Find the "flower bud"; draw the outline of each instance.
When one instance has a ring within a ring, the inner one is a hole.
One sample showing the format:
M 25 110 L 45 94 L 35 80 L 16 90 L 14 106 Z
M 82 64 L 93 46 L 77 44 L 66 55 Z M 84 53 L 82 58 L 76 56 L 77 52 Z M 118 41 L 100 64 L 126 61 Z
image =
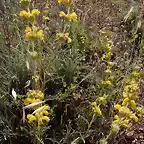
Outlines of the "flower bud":
M 131 108 L 134 110 L 136 109 L 136 104 L 134 100 L 131 100 L 130 103 Z
M 36 60 L 38 56 L 38 54 L 35 50 L 34 52 L 30 52 L 30 54 L 33 60 Z
M 125 106 L 126 106 L 129 100 L 129 98 L 125 98 L 123 101 L 122 105 Z

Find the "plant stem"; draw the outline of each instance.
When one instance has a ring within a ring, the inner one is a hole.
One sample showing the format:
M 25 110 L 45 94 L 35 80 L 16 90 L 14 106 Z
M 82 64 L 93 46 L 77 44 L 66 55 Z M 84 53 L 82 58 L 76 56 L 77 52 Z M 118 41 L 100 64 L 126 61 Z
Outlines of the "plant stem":
M 38 122 L 37 131 L 36 140 L 36 144 L 41 144 L 41 131 L 39 123 Z
M 88 126 L 88 128 L 89 130 L 94 120 L 95 116 L 95 114 L 94 114 Z

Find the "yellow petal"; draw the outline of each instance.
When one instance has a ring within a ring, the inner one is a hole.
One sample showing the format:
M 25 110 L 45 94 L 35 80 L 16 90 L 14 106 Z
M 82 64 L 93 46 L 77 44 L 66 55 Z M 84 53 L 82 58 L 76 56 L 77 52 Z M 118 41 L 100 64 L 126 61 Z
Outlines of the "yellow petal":
M 117 110 L 120 110 L 121 106 L 122 105 L 117 104 L 113 107 Z
M 29 17 L 28 11 L 27 13 L 24 9 L 23 11 L 20 11 L 20 15 L 19 13 L 20 17 L 25 17 L 25 18 Z
M 25 30 L 26 33 L 31 32 L 31 29 L 28 25 Z
M 74 12 L 72 12 L 71 15 L 71 19 L 76 22 L 77 22 L 77 14 Z
M 25 39 L 28 40 L 29 40 L 31 36 L 31 33 L 29 31 L 27 34 L 26 32 Z
M 64 1 L 62 0 L 58 0 L 58 3 L 62 3 Z
M 125 98 L 123 101 L 122 105 L 125 106 L 126 106 L 129 100 L 129 98 Z
M 45 110 L 50 110 L 50 106 L 48 105 L 46 105 L 44 109 Z
M 30 114 L 28 114 L 27 117 L 29 123 L 33 123 L 31 122 L 36 121 L 36 117 L 34 115 Z
M 32 103 L 32 99 L 31 98 L 27 98 L 25 99 L 24 100 L 24 104 L 27 104 Z
M 33 16 L 41 14 L 39 13 L 41 12 L 37 9 L 33 9 L 31 12 Z
M 136 104 L 134 100 L 131 100 L 130 103 L 132 109 L 135 110 L 136 108 Z
M 49 116 L 49 112 L 47 111 L 43 111 L 43 114 L 47 116 L 48 114 Z
M 66 33 L 63 35 L 68 37 L 69 35 L 69 33 Z
M 62 11 L 60 12 L 59 13 L 60 18 L 61 17 L 65 17 L 67 15 Z
M 50 120 L 48 116 L 43 116 L 41 117 L 43 122 L 48 122 Z
M 37 37 L 41 40 L 45 39 L 44 38 L 43 30 L 39 30 L 37 33 Z
M 68 38 L 68 43 L 71 43 L 72 42 L 71 38 Z

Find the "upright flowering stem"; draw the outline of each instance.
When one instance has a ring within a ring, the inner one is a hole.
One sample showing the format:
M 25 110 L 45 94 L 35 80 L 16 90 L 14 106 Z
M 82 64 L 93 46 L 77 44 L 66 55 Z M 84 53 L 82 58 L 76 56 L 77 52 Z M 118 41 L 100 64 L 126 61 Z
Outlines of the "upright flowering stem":
M 104 43 L 105 51 L 106 51 L 104 55 L 103 53 L 102 60 L 103 61 L 105 61 L 107 65 L 105 72 L 104 70 L 106 78 L 105 79 L 101 81 L 100 87 L 102 91 L 102 95 L 95 100 L 97 101 L 91 102 L 92 110 L 94 113 L 95 114 L 100 117 L 103 116 L 100 106 L 105 104 L 108 96 L 108 87 L 109 89 L 112 85 L 111 78 L 112 71 L 111 70 L 112 66 L 112 62 L 109 60 L 111 60 L 112 52 L 111 53 L 112 49 L 113 43 L 108 37 L 110 35 L 106 35 L 108 34 L 104 32 L 101 32 L 105 34 L 104 37 L 102 37 L 101 41 L 103 45 Z
M 43 92 L 40 91 L 40 87 L 39 80 L 38 71 L 40 68 L 39 66 L 38 68 L 38 63 L 39 55 L 42 56 L 42 51 L 43 50 L 39 51 L 35 49 L 37 43 L 44 40 L 44 36 L 43 31 L 41 28 L 37 27 L 38 23 L 36 17 L 40 15 L 40 11 L 38 9 L 34 9 L 30 10 L 29 6 L 30 2 L 30 0 L 21 0 L 20 3 L 26 7 L 27 11 L 24 10 L 20 12 L 20 17 L 22 17 L 30 23 L 31 25 L 26 27 L 25 32 L 25 39 L 31 43 L 32 47 L 33 48 L 29 51 L 28 51 L 30 55 L 32 63 L 32 68 L 31 66 L 33 85 L 33 90 L 31 90 L 26 94 L 27 98 L 24 99 L 24 104 L 26 105 L 23 109 L 23 117 L 25 120 L 25 109 L 27 109 L 28 108 L 33 110 L 33 113 L 29 114 L 26 116 L 26 120 L 33 128 L 35 132 L 35 142 L 36 144 L 40 144 L 42 140 L 42 130 L 45 125 L 45 124 L 49 122 L 50 107 L 49 106 L 44 104 L 44 96 Z
M 59 16 L 63 18 L 64 19 L 64 23 L 63 32 L 59 33 L 56 34 L 56 37 L 62 41 L 64 42 L 71 43 L 72 41 L 73 40 L 69 37 L 69 33 L 67 31 L 67 27 L 69 23 L 73 22 L 77 22 L 77 14 L 73 11 L 71 11 L 71 8 L 72 0 L 58 0 L 59 5 L 60 4 L 64 4 L 65 5 L 67 9 L 67 13 L 66 13 L 63 11 L 59 12 Z

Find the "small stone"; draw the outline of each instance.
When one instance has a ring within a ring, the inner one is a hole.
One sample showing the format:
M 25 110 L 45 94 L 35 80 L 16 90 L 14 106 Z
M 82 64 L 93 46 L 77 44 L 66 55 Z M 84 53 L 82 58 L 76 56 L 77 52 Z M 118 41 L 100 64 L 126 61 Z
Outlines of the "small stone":
M 132 137 L 134 135 L 134 131 L 130 131 L 132 132 L 128 132 L 127 135 L 126 133 L 127 137 Z

